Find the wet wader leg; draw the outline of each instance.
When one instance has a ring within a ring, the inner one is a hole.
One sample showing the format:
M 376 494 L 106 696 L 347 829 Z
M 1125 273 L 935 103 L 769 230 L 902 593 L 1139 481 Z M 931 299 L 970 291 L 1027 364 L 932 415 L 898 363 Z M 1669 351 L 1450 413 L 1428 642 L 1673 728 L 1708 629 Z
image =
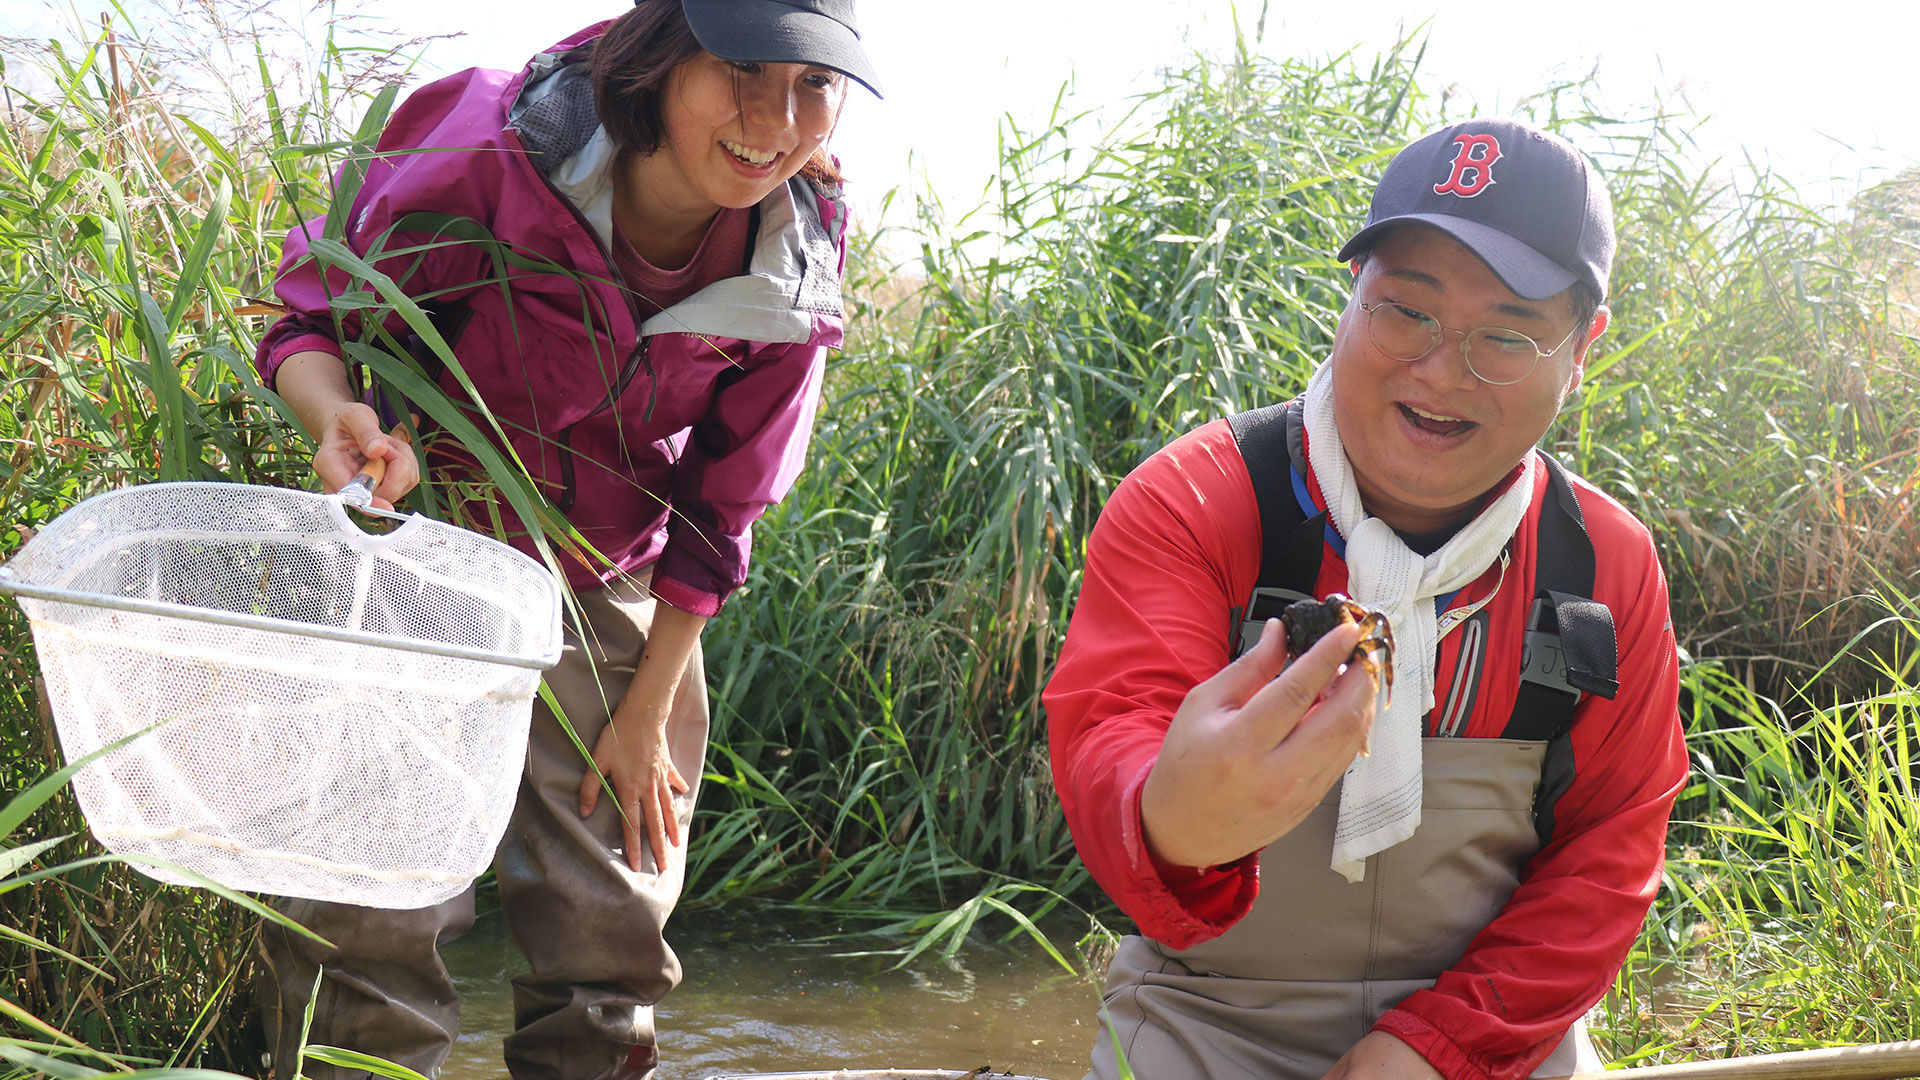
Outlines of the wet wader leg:
M 313 990 L 315 974 L 324 968 L 308 1044 L 337 1046 L 379 1056 L 430 1076 L 445 1062 L 458 1032 L 459 1007 L 453 984 L 436 948 L 470 928 L 475 914 L 472 888 L 437 906 L 410 910 L 387 910 L 301 899 L 275 899 L 275 907 L 334 944 L 332 949 L 276 925 L 262 925 L 259 941 L 261 1015 L 277 1078 L 293 1080 L 304 1012 Z M 308 1062 L 304 1073 L 315 1080 L 356 1080 L 371 1074 Z
M 532 970 L 514 979 L 515 1032 L 505 1040 L 505 1059 L 512 1075 L 523 1080 L 637 1080 L 653 1076 L 656 1057 L 652 1007 L 681 980 L 680 963 L 662 935 L 684 878 L 685 848 L 676 850 L 668 872 L 661 874 L 650 851 L 639 874 L 629 869 L 616 801 L 604 792 L 591 818 L 578 816 L 578 785 L 586 764 L 579 749 L 544 704 L 536 704 L 527 769 L 515 813 L 495 863 L 505 918 Z M 564 658 L 546 679 L 583 745 L 591 750 L 634 673 L 656 605 L 639 585 L 620 585 L 579 596 L 593 640 L 585 649 L 570 634 Z M 683 839 L 687 833 L 705 755 L 707 702 L 701 653 L 697 644 L 668 721 L 669 750 L 682 776 L 697 789 L 675 799 Z

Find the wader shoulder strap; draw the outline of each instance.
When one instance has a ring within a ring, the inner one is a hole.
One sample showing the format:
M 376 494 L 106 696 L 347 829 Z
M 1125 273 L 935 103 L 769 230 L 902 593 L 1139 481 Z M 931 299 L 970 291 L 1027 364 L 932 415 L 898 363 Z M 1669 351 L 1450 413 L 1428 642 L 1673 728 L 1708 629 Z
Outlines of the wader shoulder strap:
M 1294 462 L 1303 454 L 1301 436 L 1303 421 L 1298 402 L 1287 402 L 1247 411 L 1228 419 L 1251 480 L 1260 513 L 1262 542 L 1262 565 L 1255 587 L 1246 604 L 1231 611 L 1229 632 L 1232 656 L 1238 656 L 1258 641 L 1263 624 L 1295 600 L 1312 598 L 1323 549 L 1325 511 L 1308 518 L 1301 507 L 1293 487 Z
M 1506 738 L 1551 740 L 1570 724 L 1572 711 L 1582 691 L 1611 699 L 1617 691 L 1617 644 L 1611 611 L 1594 599 L 1595 555 L 1577 499 L 1565 470 L 1551 456 L 1543 454 L 1549 480 L 1537 527 L 1535 590 L 1523 648 L 1521 682 L 1514 712 L 1505 733 Z
M 1534 810 L 1535 826 L 1543 846 L 1553 837 L 1555 805 L 1576 778 L 1570 733 L 1573 712 L 1583 692 L 1611 699 L 1617 691 L 1617 641 L 1611 611 L 1593 598 L 1595 575 L 1594 549 L 1572 485 L 1563 467 L 1551 455 L 1541 454 L 1550 478 L 1537 526 L 1535 592 L 1522 650 L 1520 684 L 1504 738 L 1549 742 Z

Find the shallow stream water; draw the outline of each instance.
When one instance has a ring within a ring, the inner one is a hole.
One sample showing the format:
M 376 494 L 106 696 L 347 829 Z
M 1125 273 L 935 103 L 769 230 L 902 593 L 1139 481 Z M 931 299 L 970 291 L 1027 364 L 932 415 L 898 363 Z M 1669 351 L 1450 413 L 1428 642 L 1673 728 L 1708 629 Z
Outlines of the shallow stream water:
M 718 1074 L 848 1068 L 970 1069 L 981 1066 L 1055 1080 L 1078 1080 L 1086 1073 L 1095 1027 L 1098 987 L 1068 974 L 1025 937 L 1004 945 L 977 936 L 950 962 L 925 954 L 900 971 L 893 955 L 855 955 L 875 946 L 871 938 L 818 939 L 839 929 L 833 923 L 790 918 L 763 906 L 739 905 L 676 915 L 667 933 L 685 968 L 685 980 L 658 1009 L 662 1080 L 701 1080 Z M 462 998 L 462 1035 L 441 1075 L 444 1080 L 500 1080 L 507 1075 L 500 1057 L 500 1040 L 511 1028 L 511 977 L 524 966 L 497 910 L 483 912 L 472 931 L 442 950 Z

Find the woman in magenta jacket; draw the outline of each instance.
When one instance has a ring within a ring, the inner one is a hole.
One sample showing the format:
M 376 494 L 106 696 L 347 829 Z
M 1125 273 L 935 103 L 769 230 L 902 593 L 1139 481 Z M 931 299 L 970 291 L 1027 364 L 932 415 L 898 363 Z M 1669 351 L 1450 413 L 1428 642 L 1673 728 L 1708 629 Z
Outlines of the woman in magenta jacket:
M 820 392 L 823 351 L 841 341 L 840 283 L 847 218 L 835 160 L 825 150 L 852 80 L 879 92 L 848 0 L 641 0 L 624 17 L 588 28 L 535 57 L 520 74 L 470 69 L 417 90 L 392 116 L 343 227 L 344 243 L 434 310 L 473 392 L 445 372 L 439 384 L 476 418 L 484 406 L 544 496 L 583 540 L 562 556 L 584 626 L 570 619 L 566 656 L 547 679 L 566 716 L 536 708 L 527 773 L 496 867 L 503 909 L 532 971 L 515 979 L 516 1029 L 505 1050 L 513 1074 L 561 1077 L 651 1076 L 655 1063 L 651 1006 L 679 980 L 679 963 L 660 935 L 685 871 L 680 847 L 701 769 L 707 718 L 699 634 L 746 576 L 752 522 L 791 487 L 801 467 Z M 292 900 L 288 910 L 335 947 L 275 932 L 262 939 L 264 1013 L 280 1075 L 290 1075 L 304 1009 L 321 974 L 310 1041 L 370 1052 L 430 1074 L 444 1061 L 458 1028 L 458 1000 L 434 948 L 473 920 L 470 894 L 425 911 L 382 911 Z M 289 234 L 276 290 L 290 311 L 261 340 L 256 367 L 316 437 L 315 472 L 331 492 L 376 458 L 387 463 L 375 500 L 389 506 L 418 482 L 414 453 L 351 388 L 342 345 L 365 329 L 332 301 L 353 287 L 349 275 L 310 256 L 327 223 L 316 218 Z M 477 221 L 492 242 L 457 242 L 422 221 Z M 471 472 L 473 456 L 442 438 L 434 447 L 449 479 Z M 510 508 L 487 507 L 522 550 L 537 549 Z M 589 770 L 565 725 L 593 752 Z

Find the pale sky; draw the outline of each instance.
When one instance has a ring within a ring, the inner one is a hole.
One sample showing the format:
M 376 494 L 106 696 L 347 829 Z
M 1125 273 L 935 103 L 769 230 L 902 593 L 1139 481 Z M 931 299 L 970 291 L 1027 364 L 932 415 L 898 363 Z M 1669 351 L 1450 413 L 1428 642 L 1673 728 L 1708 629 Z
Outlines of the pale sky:
M 1485 111 L 1500 111 L 1552 83 L 1596 74 L 1601 99 L 1620 111 L 1650 102 L 1656 89 L 1682 87 L 1703 123 L 1697 135 L 1713 156 L 1738 161 L 1745 150 L 1801 185 L 1842 200 L 1866 180 L 1920 162 L 1920 3 L 1915 0 L 1824 0 L 1818 3 L 1622 0 L 1599 4 L 1440 0 L 1394 5 L 1272 0 L 1262 49 L 1270 54 L 1330 55 L 1352 49 L 1368 59 L 1393 41 L 1401 28 L 1428 22 L 1427 84 L 1433 91 L 1450 84 Z M 1072 78 L 1082 108 L 1152 87 L 1151 71 L 1200 50 L 1221 54 L 1231 46 L 1235 9 L 1249 31 L 1261 11 L 1259 0 L 974 0 L 960 5 L 921 0 L 858 0 L 864 39 L 886 85 L 884 102 L 856 90 L 835 145 L 851 176 L 874 197 L 889 187 L 929 177 L 950 208 L 970 207 L 994 173 L 997 124 L 1008 113 L 1032 126 L 1048 109 L 1062 83 Z M 472 11 L 468 38 L 431 59 L 457 66 L 517 64 L 529 38 L 553 38 L 625 7 L 602 0 L 460 0 L 407 0 L 407 9 Z
M 1319 57 L 1349 50 L 1369 59 L 1393 41 L 1401 28 L 1427 23 L 1426 86 L 1433 92 L 1448 86 L 1484 111 L 1501 111 L 1554 82 L 1592 77 L 1599 97 L 1616 114 L 1645 106 L 1659 89 L 1682 89 L 1700 123 L 1694 133 L 1706 153 L 1737 164 L 1748 154 L 1795 182 L 1816 201 L 1841 202 L 1860 186 L 1919 162 L 1920 3 L 1913 0 L 1829 0 L 1809 5 L 1760 0 L 1738 5 L 1698 0 L 1617 0 L 1599 5 L 1519 3 L 1514 0 L 1425 0 L 1396 7 L 1272 0 L 1262 51 Z M 858 205 L 870 211 L 889 187 L 932 184 L 952 211 L 973 207 L 995 172 L 997 125 L 1009 114 L 1030 127 L 1044 117 L 1062 83 L 1072 80 L 1079 109 L 1116 101 L 1153 86 L 1152 71 L 1201 50 L 1220 55 L 1231 46 L 1235 4 L 1229 0 L 974 0 L 960 5 L 918 0 L 858 0 L 865 40 L 889 95 L 879 102 L 856 88 L 835 141 Z M 390 0 L 360 8 L 406 36 L 463 31 L 465 36 L 428 46 L 422 71 L 441 74 L 471 65 L 517 68 L 527 56 L 582 26 L 627 9 L 617 0 Z M 43 33 L 62 22 L 48 0 L 0 0 L 0 24 L 7 33 Z M 56 0 L 97 27 L 101 0 Z M 297 0 L 269 0 L 276 9 L 319 29 L 320 16 L 298 14 Z M 1249 29 L 1262 11 L 1259 0 L 1237 0 L 1238 15 Z M 151 10 L 156 0 L 138 0 L 128 8 Z

